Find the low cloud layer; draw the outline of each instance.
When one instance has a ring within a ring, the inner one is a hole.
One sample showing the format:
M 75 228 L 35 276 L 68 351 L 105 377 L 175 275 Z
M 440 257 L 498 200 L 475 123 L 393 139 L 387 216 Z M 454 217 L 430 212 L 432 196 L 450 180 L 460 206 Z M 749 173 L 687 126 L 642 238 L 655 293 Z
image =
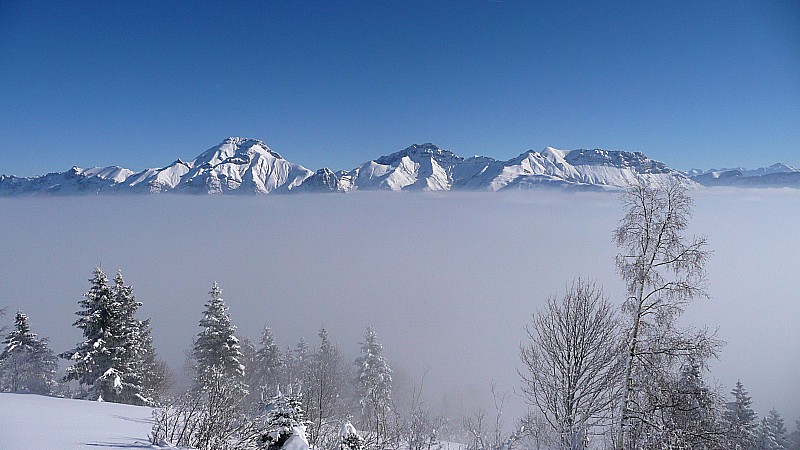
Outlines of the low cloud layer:
M 240 335 L 257 339 L 263 325 L 272 327 L 280 344 L 292 346 L 303 336 L 315 346 L 317 329 L 323 324 L 346 353 L 355 355 L 366 325 L 375 326 L 390 361 L 418 382 L 425 373 L 425 389 L 432 403 L 453 413 L 467 412 L 486 401 L 492 381 L 509 393 L 518 386 L 518 350 L 528 318 L 551 294 L 560 294 L 576 275 L 596 279 L 615 302 L 623 298 L 623 286 L 614 271 L 611 232 L 623 212 L 615 194 L 567 194 L 555 192 L 528 192 L 508 194 L 401 194 L 379 193 L 231 198 L 175 196 L 2 199 L 0 205 L 4 220 L 0 252 L 0 305 L 25 310 L 35 331 L 51 338 L 51 346 L 57 353 L 73 346 L 82 336 L 71 324 L 94 267 L 101 264 L 110 276 L 120 267 L 143 305 L 142 317 L 152 317 L 157 350 L 178 370 L 191 343 L 211 284 L 218 280 Z M 739 378 L 749 390 L 760 415 L 776 406 L 790 422 L 800 414 L 796 380 L 800 378 L 800 239 L 796 236 L 800 215 L 800 191 L 788 190 L 712 190 L 695 191 L 696 207 L 690 232 L 707 235 L 713 254 L 709 266 L 711 299 L 698 301 L 687 309 L 686 322 L 717 328 L 726 345 L 711 374 L 728 390 Z M 517 414 L 525 408 L 521 400 L 510 393 L 511 409 Z

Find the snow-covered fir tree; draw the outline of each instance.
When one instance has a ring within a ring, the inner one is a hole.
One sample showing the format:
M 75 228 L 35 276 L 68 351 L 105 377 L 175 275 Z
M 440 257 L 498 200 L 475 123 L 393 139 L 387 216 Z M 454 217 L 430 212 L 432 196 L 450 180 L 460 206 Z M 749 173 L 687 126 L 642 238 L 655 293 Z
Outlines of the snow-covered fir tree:
M 294 365 L 294 356 L 293 351 L 290 345 L 287 345 L 283 351 L 283 357 L 282 355 L 283 364 L 283 368 L 281 376 L 281 385 L 286 386 L 293 384 L 294 377 L 292 372 Z
M 141 348 L 139 356 L 139 367 L 141 367 L 143 396 L 157 403 L 163 400 L 167 395 L 172 383 L 172 374 L 166 362 L 158 358 L 153 342 L 152 331 L 149 318 L 141 322 Z
M 72 324 L 83 331 L 84 340 L 75 348 L 60 355 L 62 357 L 74 361 L 73 365 L 67 369 L 65 380 L 77 380 L 81 386 L 92 386 L 99 377 L 111 367 L 111 349 L 107 348 L 110 340 L 109 330 L 112 317 L 111 304 L 113 296 L 112 291 L 105 274 L 99 267 L 94 269 L 93 277 L 90 281 L 91 287 L 79 304 L 83 309 L 75 313 L 81 317 Z
M 788 442 L 787 437 L 787 433 L 783 419 L 777 410 L 773 408 L 761 422 L 758 431 L 758 446 L 759 450 L 783 450 L 787 449 Z
M 310 357 L 310 348 L 304 337 L 301 337 L 294 350 L 294 357 L 292 360 L 294 366 L 292 370 L 294 378 L 295 378 L 294 382 L 300 391 L 308 382 Z
M 257 381 L 255 379 L 255 365 L 256 349 L 255 345 L 249 337 L 244 337 L 240 342 L 240 349 L 242 356 L 240 361 L 244 367 L 244 371 L 243 384 L 247 387 L 248 393 L 245 399 L 245 403 L 249 405 L 257 405 L 261 399 L 260 392 Z
M 282 373 L 284 364 L 281 350 L 275 341 L 274 337 L 270 328 L 266 326 L 261 335 L 259 346 L 255 354 L 252 368 L 248 369 L 251 374 L 251 389 L 270 394 L 275 392 L 281 381 Z
M 73 325 L 82 330 L 84 339 L 77 347 L 59 355 L 74 362 L 67 370 L 65 381 L 77 380 L 82 388 L 89 388 L 85 396 L 90 399 L 135 404 L 146 404 L 150 402 L 143 394 L 141 364 L 143 355 L 142 322 L 138 321 L 135 316 L 140 303 L 136 301 L 130 286 L 125 285 L 121 272 L 117 274 L 114 286 L 110 285 L 106 276 L 102 269 L 98 267 L 94 271 L 90 289 L 79 303 L 84 309 L 75 313 L 80 317 Z
M 663 443 L 668 443 L 674 448 L 713 449 L 723 446 L 724 430 L 721 418 L 721 400 L 716 391 L 709 387 L 703 376 L 705 368 L 700 361 L 694 358 L 689 358 L 679 369 L 676 386 L 668 403 L 672 407 L 664 409 L 663 431 L 658 438 Z
M 385 358 L 381 355 L 383 348 L 377 339 L 377 335 L 372 327 L 367 327 L 364 341 L 361 345 L 361 356 L 355 360 L 356 374 L 354 382 L 356 399 L 360 408 L 359 429 L 367 433 L 365 437 L 368 444 L 380 448 L 385 444 L 388 437 L 388 424 L 392 401 L 392 371 Z
M 148 349 L 145 335 L 149 335 L 149 320 L 139 321 L 136 317 L 137 310 L 142 304 L 135 299 L 132 286 L 125 284 L 122 272 L 118 271 L 112 288 L 113 298 L 112 306 L 115 313 L 111 322 L 111 329 L 117 348 L 112 361 L 112 368 L 118 372 L 119 380 L 112 380 L 103 395 L 104 399 L 117 402 L 135 404 L 146 404 L 151 402 L 145 395 L 143 386 L 145 375 L 144 361 L 146 353 L 154 351 L 151 345 Z
M 789 449 L 793 450 L 800 450 L 800 419 L 795 420 L 795 429 L 791 434 L 789 439 L 790 443 Z
M 194 344 L 192 353 L 195 363 L 195 374 L 198 384 L 203 385 L 213 369 L 218 369 L 230 380 L 241 384 L 244 376 L 243 356 L 241 352 L 239 340 L 234 334 L 236 328 L 232 323 L 226 306 L 221 296 L 221 290 L 215 281 L 209 294 L 211 299 L 205 304 L 206 309 L 198 325 L 202 328 Z
M 308 424 L 302 405 L 302 393 L 294 393 L 289 386 L 289 391 L 283 394 L 278 387 L 276 394 L 269 401 L 264 404 L 264 427 L 265 431 L 263 439 L 264 447 L 270 450 L 279 450 L 285 446 L 291 438 L 295 438 L 301 441 L 308 448 L 308 444 L 305 433 Z
M 9 392 L 29 392 L 39 394 L 51 394 L 56 384 L 55 377 L 57 366 L 57 359 L 55 355 L 48 347 L 47 339 L 38 339 L 36 334 L 31 332 L 27 317 L 23 312 L 18 310 L 15 317 L 15 322 L 11 332 L 3 342 L 4 346 L 0 358 L 0 391 Z
M 339 450 L 364 450 L 365 445 L 364 440 L 358 433 L 354 426 L 348 421 L 342 424 L 339 435 Z
M 724 418 L 727 429 L 727 446 L 731 449 L 736 450 L 751 449 L 756 443 L 757 420 L 758 418 L 756 412 L 751 408 L 752 400 L 747 391 L 738 379 L 735 386 L 731 393 L 733 400 L 726 403 L 725 407 Z

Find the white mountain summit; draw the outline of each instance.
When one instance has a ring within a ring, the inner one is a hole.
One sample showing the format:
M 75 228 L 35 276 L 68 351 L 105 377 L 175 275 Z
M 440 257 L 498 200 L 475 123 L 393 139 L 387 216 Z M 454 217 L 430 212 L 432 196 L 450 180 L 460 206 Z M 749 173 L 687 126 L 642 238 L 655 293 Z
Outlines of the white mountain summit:
M 150 168 L 137 173 L 117 166 L 83 169 L 75 167 L 67 171 L 35 177 L 20 177 L 0 175 L 0 196 L 93 194 L 100 193 L 164 193 L 168 192 L 202 194 L 255 194 L 309 192 L 345 192 L 357 190 L 392 190 L 446 191 L 455 190 L 492 191 L 549 187 L 574 190 L 611 190 L 623 188 L 636 179 L 682 178 L 695 185 L 688 176 L 651 159 L 639 152 L 614 151 L 597 149 L 563 150 L 548 147 L 540 152 L 530 150 L 506 162 L 483 156 L 464 158 L 430 143 L 415 145 L 364 163 L 349 171 L 333 172 L 326 168 L 313 171 L 285 159 L 260 140 L 232 137 L 204 152 L 189 162 L 178 160 L 162 168 Z M 766 173 L 795 174 L 794 169 L 774 166 L 761 170 Z M 704 174 L 691 178 L 701 183 L 712 175 Z
M 651 160 L 640 153 L 600 150 L 559 150 L 549 147 L 542 152 L 530 151 L 508 161 L 499 161 L 492 158 L 479 156 L 464 158 L 429 143 L 414 145 L 395 153 L 364 163 L 352 171 L 341 174 L 343 179 L 351 180 L 351 189 L 425 190 L 433 191 L 448 190 L 487 190 L 522 189 L 545 186 L 584 189 L 621 189 L 638 178 L 686 177 L 662 163 Z

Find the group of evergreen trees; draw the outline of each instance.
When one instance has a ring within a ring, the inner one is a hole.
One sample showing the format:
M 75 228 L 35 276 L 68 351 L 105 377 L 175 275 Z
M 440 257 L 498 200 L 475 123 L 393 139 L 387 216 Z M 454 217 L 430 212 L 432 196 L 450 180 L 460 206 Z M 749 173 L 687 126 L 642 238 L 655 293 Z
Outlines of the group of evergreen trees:
M 73 362 L 67 369 L 65 380 L 77 380 L 82 389 L 81 396 L 92 399 L 122 403 L 145 405 L 152 404 L 164 382 L 163 366 L 157 362 L 149 320 L 140 320 L 135 316 L 141 303 L 136 300 L 131 286 L 125 284 L 122 273 L 118 272 L 112 285 L 101 268 L 96 268 L 90 281 L 91 287 L 79 304 L 83 309 L 75 313 L 80 317 L 73 325 L 82 330 L 84 339 L 75 348 L 58 355 Z
M 294 349 L 281 350 L 269 327 L 264 329 L 258 347 L 247 339 L 240 341 L 235 335 L 236 328 L 232 323 L 219 286 L 214 282 L 199 325 L 201 329 L 191 350 L 194 385 L 174 403 L 162 409 L 157 415 L 151 439 L 154 444 L 163 443 L 191 446 L 200 449 L 264 449 L 277 450 L 288 445 L 295 449 L 310 448 L 338 449 L 341 445 L 351 450 L 358 450 L 368 444 L 381 449 L 389 439 L 389 414 L 392 404 L 392 371 L 382 354 L 382 347 L 373 328 L 367 328 L 361 354 L 356 360 L 353 378 L 349 380 L 340 352 L 323 327 L 319 332 L 320 345 L 316 351 L 311 351 L 303 338 Z M 358 413 L 356 424 L 362 434 L 350 432 L 340 436 L 339 429 L 348 429 L 351 411 Z
M 17 311 L 14 324 L 11 333 L 1 342 L 4 346 L 0 355 L 0 392 L 27 392 L 48 395 L 56 390 L 56 382 L 57 358 L 49 348 L 47 339 L 39 339 L 36 334 L 31 332 L 27 316 L 21 311 Z
M 73 325 L 82 330 L 84 339 L 74 348 L 58 355 L 71 362 L 63 378 L 56 377 L 57 358 L 49 348 L 47 339 L 39 339 L 30 330 L 27 317 L 21 310 L 17 312 L 13 329 L 3 342 L 5 346 L 0 355 L 0 391 L 27 392 L 50 395 L 69 391 L 59 385 L 58 381 L 65 382 L 76 381 L 80 387 L 76 397 L 97 400 L 142 405 L 152 405 L 166 393 L 169 383 L 169 373 L 165 363 L 157 359 L 153 344 L 150 320 L 137 320 L 136 313 L 141 304 L 134 297 L 132 287 L 125 284 L 122 274 L 118 272 L 112 285 L 101 268 L 96 268 L 90 282 L 92 286 L 79 303 L 82 309 L 76 313 L 80 317 Z
M 787 450 L 800 450 L 800 418 L 796 422 L 796 429 L 790 433 L 786 428 L 783 419 L 777 410 L 773 408 L 768 414 L 759 421 L 756 412 L 751 408 L 752 400 L 740 380 L 731 391 L 732 400 L 725 404 L 722 423 L 725 435 L 721 442 L 726 448 L 738 450 L 742 449 Z

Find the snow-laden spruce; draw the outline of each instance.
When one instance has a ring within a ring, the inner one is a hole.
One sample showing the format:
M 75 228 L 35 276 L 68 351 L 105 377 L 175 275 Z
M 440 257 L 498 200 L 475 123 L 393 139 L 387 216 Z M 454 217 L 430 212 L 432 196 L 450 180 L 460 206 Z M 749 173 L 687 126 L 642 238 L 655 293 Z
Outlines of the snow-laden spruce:
M 55 376 L 57 368 L 57 359 L 54 353 L 49 348 L 47 339 L 39 339 L 35 333 L 31 332 L 27 317 L 23 312 L 18 310 L 15 316 L 15 322 L 11 332 L 3 341 L 4 346 L 0 356 L 0 392 L 26 392 L 45 395 L 50 394 L 54 391 L 56 385 Z
M 73 325 L 82 330 L 84 338 L 74 349 L 61 353 L 61 357 L 73 362 L 67 369 L 65 381 L 77 380 L 82 390 L 80 396 L 95 400 L 134 404 L 148 404 L 153 401 L 146 396 L 145 381 L 145 371 L 154 367 L 155 357 L 150 337 L 149 321 L 138 321 L 136 313 L 141 304 L 135 299 L 131 286 L 126 285 L 119 271 L 112 286 L 102 269 L 98 267 L 94 271 L 90 289 L 79 303 L 83 309 L 75 313 L 80 317 Z
M 270 327 L 265 327 L 261 335 L 260 341 L 260 345 L 255 354 L 254 360 L 251 367 L 247 368 L 248 382 L 252 390 L 257 388 L 268 395 L 275 392 L 281 382 L 282 372 L 284 367 L 283 354 L 280 348 L 276 342 Z
M 264 448 L 269 450 L 308 449 L 309 445 L 306 435 L 306 429 L 309 424 L 303 409 L 303 396 L 301 392 L 294 393 L 290 387 L 288 392 L 284 393 L 278 389 L 275 395 L 263 405 L 264 414 L 263 421 L 263 438 Z
M 756 443 L 756 438 L 757 422 L 758 416 L 751 406 L 752 400 L 747 391 L 742 384 L 739 379 L 731 392 L 733 399 L 725 405 L 724 416 L 727 428 L 727 439 L 730 448 L 736 450 L 748 449 L 754 447 Z
M 787 431 L 784 424 L 784 420 L 780 414 L 776 409 L 772 409 L 766 417 L 762 418 L 759 428 L 757 441 L 759 450 L 787 450 L 790 443 L 787 435 Z
M 367 445 L 380 448 L 388 441 L 389 423 L 392 401 L 392 371 L 386 359 L 382 356 L 383 346 L 378 342 L 376 333 L 372 327 L 367 327 L 364 340 L 361 344 L 361 356 L 356 359 L 355 393 L 360 409 L 360 414 L 358 424 L 359 429 L 364 432 Z
M 211 377 L 215 370 L 219 371 L 226 377 L 239 383 L 244 391 L 243 381 L 245 368 L 242 363 L 243 357 L 240 347 L 239 340 L 234 334 L 236 328 L 231 322 L 227 307 L 222 299 L 220 287 L 215 281 L 209 293 L 210 299 L 205 305 L 205 310 L 199 324 L 202 329 L 194 344 L 192 352 L 195 364 L 195 378 L 199 385 L 205 384 Z
M 339 436 L 339 450 L 364 450 L 365 446 L 364 440 L 360 435 L 352 424 L 348 421 L 343 423 L 340 429 Z

